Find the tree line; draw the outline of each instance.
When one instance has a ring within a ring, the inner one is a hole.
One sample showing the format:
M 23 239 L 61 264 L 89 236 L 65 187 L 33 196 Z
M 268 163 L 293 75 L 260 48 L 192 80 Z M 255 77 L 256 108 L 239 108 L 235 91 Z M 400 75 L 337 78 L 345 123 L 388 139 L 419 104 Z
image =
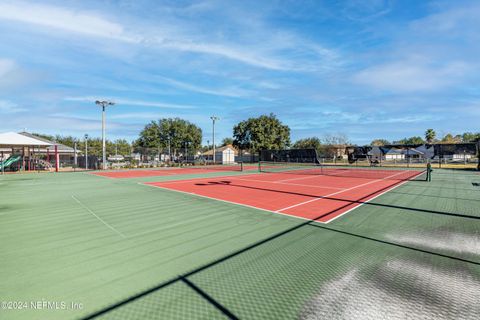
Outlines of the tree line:
M 349 143 L 348 139 L 344 134 L 326 135 L 321 139 L 316 137 L 301 139 L 292 144 L 290 136 L 290 128 L 279 120 L 275 114 L 271 113 L 257 117 L 252 117 L 245 120 L 241 121 L 233 127 L 232 137 L 224 138 L 219 146 L 231 145 L 240 150 L 256 153 L 261 150 L 266 149 L 307 148 L 314 148 L 322 154 L 329 155 L 333 155 L 337 146 L 343 146 Z M 202 136 L 202 130 L 196 125 L 184 120 L 177 118 L 168 118 L 150 122 L 142 131 L 138 139 L 133 143 L 134 147 L 149 149 L 159 148 L 164 150 L 170 147 L 172 154 L 176 154 L 179 150 L 184 151 L 187 146 L 189 151 L 205 151 L 211 149 L 211 145 L 201 146 Z
M 300 139 L 292 143 L 290 136 L 290 128 L 279 120 L 275 114 L 256 116 L 240 122 L 233 127 L 232 137 L 224 138 L 218 146 L 232 145 L 238 149 L 255 153 L 263 149 L 314 148 L 321 156 L 330 157 L 336 155 L 336 150 L 350 144 L 348 137 L 343 134 L 328 134 L 320 138 L 316 136 Z M 146 153 L 165 153 L 169 151 L 173 156 L 188 150 L 190 154 L 197 151 L 203 152 L 211 149 L 211 145 L 202 145 L 202 131 L 200 127 L 186 120 L 179 118 L 164 118 L 147 123 L 140 133 L 138 138 L 131 143 L 124 139 L 110 140 L 106 141 L 107 154 L 129 155 L 133 152 Z M 394 144 L 452 143 L 480 141 L 480 133 L 467 132 L 457 135 L 447 134 L 438 140 L 434 129 L 426 129 L 424 137 L 414 136 L 394 141 L 389 141 L 385 139 L 374 139 L 370 145 L 380 146 Z M 36 135 L 74 148 L 75 142 L 78 150 L 83 151 L 85 147 L 85 141 L 71 136 L 35 134 Z M 88 138 L 89 155 L 101 156 L 102 150 L 102 143 L 101 138 Z
M 408 145 L 422 144 L 429 143 L 427 144 L 442 143 L 465 143 L 476 142 L 480 141 L 480 132 L 476 133 L 468 132 L 461 134 L 454 135 L 450 133 L 445 134 L 442 138 L 437 138 L 437 134 L 435 130 L 430 128 L 426 130 L 423 137 L 417 136 L 413 136 L 408 138 L 404 138 L 396 141 L 391 141 L 384 139 L 374 139 L 371 143 L 371 145 L 376 146 L 393 145 L 391 144 Z

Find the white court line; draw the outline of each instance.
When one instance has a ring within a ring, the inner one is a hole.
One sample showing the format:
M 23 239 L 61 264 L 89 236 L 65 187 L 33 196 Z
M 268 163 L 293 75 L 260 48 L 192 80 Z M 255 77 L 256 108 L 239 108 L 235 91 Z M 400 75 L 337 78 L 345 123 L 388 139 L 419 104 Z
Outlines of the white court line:
M 303 205 L 309 203 L 316 201 L 342 193 L 348 191 L 367 185 L 385 180 L 404 173 L 405 172 L 399 172 L 399 173 L 386 177 L 382 179 L 375 180 L 349 188 L 329 194 L 324 196 L 320 196 L 313 199 L 308 200 L 294 205 L 277 210 L 276 212 L 280 212 L 286 210 Z
M 106 222 L 98 216 L 91 210 L 86 206 L 78 199 L 73 195 L 71 197 L 81 206 L 96 218 L 106 226 L 119 235 L 124 238 L 127 238 L 127 236 L 126 236 L 122 233 Z
M 278 214 L 283 215 L 290 217 L 308 221 L 312 221 L 312 219 L 305 218 L 290 214 L 278 212 L 262 208 L 241 203 L 239 203 L 227 200 L 220 199 L 212 197 L 201 195 L 195 193 L 177 190 L 166 187 L 144 183 L 138 182 L 137 184 L 150 187 L 157 188 L 165 190 L 172 192 L 176 192 L 189 195 L 208 199 L 236 205 L 255 209 L 270 213 Z
M 256 182 L 260 182 L 276 184 L 289 185 L 296 186 L 300 186 L 316 188 L 331 189 L 343 190 L 346 188 L 341 188 L 325 186 L 315 185 L 309 185 L 290 183 L 285 183 L 277 181 L 258 180 L 254 179 L 249 179 L 235 178 L 235 180 L 247 181 Z
M 115 178 L 106 176 L 96 174 L 91 172 L 82 172 L 82 174 L 84 174 L 88 176 L 97 177 L 105 178 L 109 179 L 113 179 L 112 180 Z
M 190 182 L 193 180 L 207 180 L 225 178 L 246 177 L 257 177 L 260 175 L 258 174 L 253 174 L 249 173 L 251 174 L 241 174 L 227 175 L 223 175 L 207 177 L 200 177 L 190 178 L 183 180 L 182 179 L 176 180 L 160 181 L 154 183 L 157 183 L 165 184 L 186 183 Z
M 278 180 L 278 182 L 294 181 L 299 180 L 307 179 L 312 178 L 324 177 L 324 175 L 320 174 L 316 174 L 318 175 L 309 175 L 301 177 L 293 178 Z
M 330 176 L 328 173 L 324 174 L 321 173 L 317 174 L 309 175 L 305 177 L 290 178 L 288 179 L 278 180 L 278 182 L 291 181 L 307 179 L 311 178 L 320 177 Z M 344 177 L 351 178 L 356 178 L 358 177 L 354 177 L 349 176 L 350 172 L 352 172 L 353 171 L 348 171 L 348 169 L 339 169 L 341 170 L 345 170 L 345 172 L 341 172 L 341 171 L 332 176 Z M 376 171 L 371 170 L 367 169 L 353 169 L 351 170 L 355 170 L 355 172 L 365 173 L 378 172 L 378 170 Z M 364 177 L 359 177 L 358 178 L 363 179 L 370 179 L 372 178 Z M 380 172 L 388 172 L 387 170 L 383 170 Z M 291 174 L 295 174 L 293 171 Z M 323 169 L 326 170 L 330 170 L 328 169 Z
M 270 213 L 273 213 L 283 215 L 290 217 L 307 221 L 314 221 L 314 222 L 326 224 L 334 220 L 340 216 L 346 213 L 346 212 L 332 219 L 325 221 L 326 222 L 313 219 L 307 218 L 302 217 L 287 213 L 276 211 L 274 211 L 241 203 L 225 200 L 207 196 L 197 194 L 190 192 L 182 191 L 165 187 L 150 184 L 141 182 L 137 182 L 137 184 L 149 187 L 157 188 L 169 191 L 174 192 L 185 194 L 192 196 L 213 200 L 245 207 L 254 209 Z M 369 200 L 367 202 L 405 183 L 410 181 L 407 180 L 394 187 L 391 188 Z M 382 179 L 373 181 L 366 183 L 367 184 L 381 181 L 390 178 L 404 172 L 399 173 Z M 194 180 L 207 179 L 205 178 L 192 178 L 192 179 L 180 181 L 170 181 L 173 182 L 189 182 L 189 180 Z M 349 212 L 359 206 L 357 206 L 347 211 Z M 258 176 L 256 175 L 242 175 L 245 176 Z M 323 198 L 317 198 L 313 200 L 319 200 Z M 363 185 L 359 185 L 354 187 L 355 188 Z M 334 194 L 341 193 L 342 192 L 338 192 Z M 163 181 L 161 184 L 165 184 Z M 420 172 L 417 176 L 421 174 Z M 159 181 L 155 183 L 160 183 Z M 322 197 L 327 197 L 326 195 Z
M 148 178 L 158 177 L 165 176 L 175 176 L 180 175 L 175 173 L 167 172 L 167 174 L 155 175 L 140 176 L 124 177 L 117 177 L 100 174 L 93 173 L 89 173 L 85 172 L 84 174 L 88 174 L 88 175 L 100 177 L 115 180 L 123 179 Z M 106 173 L 112 172 L 116 173 L 118 172 L 112 171 L 105 172 Z M 117 173 L 124 172 L 128 172 L 130 171 L 120 171 Z M 153 170 L 142 170 L 145 171 L 155 171 Z M 163 171 L 161 170 L 155 170 L 158 171 Z M 130 172 L 135 172 L 136 171 L 132 171 Z M 136 170 L 139 171 L 141 170 Z
M 386 193 L 397 188 L 406 183 L 412 180 L 406 180 L 380 193 L 371 198 L 366 201 L 362 201 L 361 203 L 357 204 L 353 207 L 346 211 L 325 222 L 326 223 L 328 223 L 344 215 L 361 206 L 364 204 L 369 202 Z M 417 177 L 422 174 L 424 173 L 422 172 L 419 173 L 411 178 L 412 179 L 413 179 Z M 314 222 L 318 222 L 320 221 L 316 221 Z

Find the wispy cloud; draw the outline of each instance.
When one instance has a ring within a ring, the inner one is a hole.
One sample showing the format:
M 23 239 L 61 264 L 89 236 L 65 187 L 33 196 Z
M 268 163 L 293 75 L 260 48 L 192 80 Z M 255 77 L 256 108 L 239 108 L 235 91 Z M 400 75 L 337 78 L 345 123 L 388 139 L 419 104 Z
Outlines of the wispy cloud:
M 478 17 L 480 14 L 480 3 L 475 1 L 465 3 L 462 5 L 453 5 L 452 7 L 448 7 L 424 17 L 415 20 L 411 22 L 410 27 L 416 32 L 423 34 L 427 34 L 431 35 L 433 33 L 440 34 L 447 37 L 456 36 L 460 33 L 462 36 L 469 35 L 476 35 L 478 39 L 478 33 L 473 30 L 469 30 L 468 27 L 479 24 Z
M 0 59 L 0 78 L 3 78 L 15 68 L 15 64 L 12 60 L 6 59 Z
M 165 77 L 159 77 L 160 80 L 166 83 L 178 88 L 183 89 L 194 92 L 202 93 L 212 95 L 230 97 L 246 97 L 254 93 L 251 91 L 236 87 L 232 87 L 217 89 L 209 88 L 188 83 Z
M 107 98 L 119 105 L 130 106 L 155 107 L 156 108 L 181 109 L 194 109 L 198 106 L 188 105 L 184 105 L 176 104 L 161 102 L 149 101 L 137 100 L 118 98 Z M 104 100 L 106 97 L 85 96 L 80 97 L 67 97 L 63 99 L 66 101 L 89 102 L 93 103 L 97 100 Z
M 0 101 L 0 113 L 6 114 L 7 113 L 16 113 L 26 111 L 26 109 L 21 107 L 16 104 L 9 101 L 1 100 Z
M 113 1 L 66 1 L 0 0 L 0 34 L 0 107 L 2 128 L 16 130 L 25 126 L 63 132 L 99 131 L 99 113 L 93 102 L 100 98 L 110 98 L 119 104 L 108 113 L 113 129 L 133 140 L 147 120 L 179 116 L 200 125 L 206 136 L 211 129 L 210 114 L 221 117 L 217 127 L 219 136 L 230 136 L 232 127 L 238 121 L 272 111 L 292 128 L 292 139 L 342 130 L 354 141 L 369 142 L 370 137 L 384 137 L 391 140 L 400 137 L 422 134 L 426 126 L 441 130 L 476 130 L 480 91 L 476 85 L 480 79 L 479 2 L 471 0 L 411 2 L 383 0 L 348 0 L 340 2 L 296 1 L 138 1 L 117 2 Z M 42 118 L 33 116 L 42 113 Z
M 466 64 L 461 62 L 450 62 L 439 66 L 433 65 L 424 59 L 411 59 L 409 60 L 399 61 L 371 67 L 361 71 L 353 76 L 353 80 L 358 83 L 366 85 L 379 89 L 397 92 L 410 92 L 433 91 L 440 90 L 446 87 L 454 84 L 461 80 L 467 69 Z
M 152 48 L 169 49 L 178 51 L 217 56 L 256 67 L 281 71 L 312 71 L 318 67 L 320 63 L 307 65 L 309 59 L 303 59 L 303 63 L 296 63 L 281 51 L 287 50 L 296 55 L 300 53 L 316 60 L 322 64 L 326 64 L 334 56 L 333 51 L 289 33 L 276 31 L 276 35 L 261 29 L 255 30 L 269 37 L 267 41 L 259 42 L 255 45 L 235 41 L 208 39 L 203 39 L 202 34 L 197 31 L 195 25 L 189 25 L 181 20 L 175 21 L 184 25 L 182 27 L 174 28 L 164 26 L 160 29 L 156 27 L 139 29 L 134 26 L 128 26 L 96 12 L 77 10 L 56 6 L 23 2 L 6 2 L 0 4 L 0 20 L 19 22 L 57 30 L 64 33 L 74 33 L 79 35 L 109 39 Z
M 367 22 L 389 14 L 392 10 L 392 1 L 388 0 L 349 0 L 342 2 L 341 16 L 349 20 L 356 22 Z
M 0 19 L 9 20 L 37 25 L 52 28 L 66 32 L 71 32 L 91 36 L 115 39 L 129 42 L 135 40 L 125 34 L 123 26 L 119 24 L 102 17 L 97 13 L 71 10 L 55 6 L 14 1 L 14 2 L 8 1 L 0 4 Z

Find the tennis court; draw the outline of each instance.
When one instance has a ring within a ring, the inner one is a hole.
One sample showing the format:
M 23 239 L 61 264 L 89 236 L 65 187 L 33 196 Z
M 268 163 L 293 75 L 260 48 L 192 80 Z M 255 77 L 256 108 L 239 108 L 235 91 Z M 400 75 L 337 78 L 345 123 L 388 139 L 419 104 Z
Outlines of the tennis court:
M 270 164 L 265 164 L 261 170 L 266 174 L 230 177 L 226 178 L 222 177 L 160 182 L 148 182 L 147 185 L 196 195 L 287 215 L 308 220 L 313 220 L 327 223 L 366 202 L 410 180 L 426 174 L 423 170 L 396 170 L 363 168 L 329 167 Z
M 477 319 L 480 312 L 480 251 L 479 174 L 473 171 L 435 170 L 431 182 L 424 182 L 422 171 L 373 168 L 320 168 L 288 167 L 264 164 L 261 173 L 224 171 L 217 173 L 109 179 L 86 173 L 7 175 L 0 178 L 0 239 L 2 247 L 0 294 L 3 302 L 16 302 L 17 309 L 2 303 L 0 319 L 332 319 L 400 319 L 411 318 L 434 319 Z M 66 309 L 52 308 L 53 303 L 66 302 Z M 18 308 L 19 303 L 29 303 L 28 307 Z

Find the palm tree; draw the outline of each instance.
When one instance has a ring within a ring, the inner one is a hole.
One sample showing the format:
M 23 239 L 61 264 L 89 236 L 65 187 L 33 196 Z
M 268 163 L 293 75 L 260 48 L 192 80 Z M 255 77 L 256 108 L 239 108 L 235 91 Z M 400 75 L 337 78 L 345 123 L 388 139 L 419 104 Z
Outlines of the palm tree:
M 427 129 L 425 133 L 425 139 L 427 142 L 428 143 L 432 143 L 434 140 L 436 136 L 436 132 L 432 129 Z

